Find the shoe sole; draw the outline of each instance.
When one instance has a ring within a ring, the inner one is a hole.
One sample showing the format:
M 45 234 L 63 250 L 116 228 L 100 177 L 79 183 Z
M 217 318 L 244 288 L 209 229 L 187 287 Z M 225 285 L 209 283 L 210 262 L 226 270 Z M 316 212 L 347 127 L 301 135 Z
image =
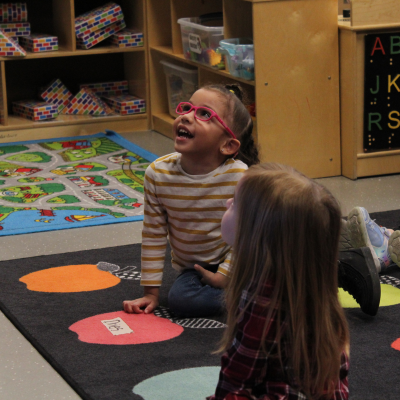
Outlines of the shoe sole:
M 368 247 L 371 251 L 374 261 L 377 273 L 381 273 L 381 265 L 379 259 L 376 254 L 374 248 L 371 243 L 369 238 L 368 233 L 363 214 L 360 208 L 356 207 L 350 213 L 348 217 L 347 224 L 348 237 L 349 237 L 351 245 L 355 248 Z M 399 256 L 400 254 L 400 246 L 399 248 Z
M 361 250 L 363 254 L 371 276 L 372 284 L 373 290 L 372 288 L 372 293 L 374 293 L 374 298 L 370 300 L 369 315 L 376 315 L 377 311 L 378 311 L 381 297 L 381 286 L 378 271 L 375 267 L 376 267 L 375 258 L 373 263 L 371 259 L 368 255 L 369 252 L 373 254 L 370 255 L 374 256 L 375 252 L 369 248 L 368 249 L 364 247 Z
M 339 251 L 344 251 L 349 250 L 354 248 L 351 243 L 349 232 L 347 226 L 347 221 L 342 218 L 341 221 L 341 227 L 339 243 Z
M 389 239 L 388 246 L 388 250 L 392 260 L 395 263 L 400 267 L 400 231 L 398 230 L 393 232 Z

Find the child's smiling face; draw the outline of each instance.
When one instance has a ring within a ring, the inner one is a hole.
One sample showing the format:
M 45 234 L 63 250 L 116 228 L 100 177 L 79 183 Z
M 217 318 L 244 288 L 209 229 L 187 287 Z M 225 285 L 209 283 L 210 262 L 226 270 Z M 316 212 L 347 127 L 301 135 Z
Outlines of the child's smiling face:
M 230 136 L 216 118 L 212 118 L 208 121 L 202 121 L 195 118 L 193 109 L 190 113 L 177 117 L 174 122 L 173 129 L 175 140 L 175 150 L 184 155 L 189 155 L 198 159 L 206 159 L 215 155 L 216 157 L 220 155 L 221 147 Z M 217 93 L 213 91 L 204 89 L 200 89 L 191 96 L 190 102 L 195 106 L 203 106 L 209 108 L 217 113 L 220 118 L 226 123 L 226 101 Z

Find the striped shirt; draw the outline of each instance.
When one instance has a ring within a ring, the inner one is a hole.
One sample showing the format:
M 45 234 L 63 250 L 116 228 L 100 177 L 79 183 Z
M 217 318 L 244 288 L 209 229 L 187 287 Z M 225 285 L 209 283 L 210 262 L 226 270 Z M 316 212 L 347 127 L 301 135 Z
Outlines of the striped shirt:
M 193 268 L 196 263 L 202 266 L 209 264 L 219 265 L 218 272 L 227 275 L 230 268 L 231 249 L 223 240 L 221 236 L 221 220 L 226 208 L 226 201 L 234 195 L 235 186 L 248 166 L 242 162 L 234 159 L 229 159 L 217 169 L 206 175 L 189 175 L 180 166 L 180 153 L 173 153 L 155 160 L 146 170 L 144 182 L 144 217 L 142 237 L 141 286 L 160 286 L 162 281 L 164 263 L 168 237 L 172 251 L 172 267 L 180 272 L 185 269 Z

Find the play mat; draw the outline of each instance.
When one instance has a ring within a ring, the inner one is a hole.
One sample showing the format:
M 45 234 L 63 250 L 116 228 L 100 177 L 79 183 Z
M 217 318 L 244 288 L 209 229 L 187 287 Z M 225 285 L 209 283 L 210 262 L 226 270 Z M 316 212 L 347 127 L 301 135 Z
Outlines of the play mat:
M 135 145 L 113 131 L 93 135 L 0 144 L 0 236 L 71 228 L 143 220 L 143 181 L 145 170 L 149 164 L 158 157 Z

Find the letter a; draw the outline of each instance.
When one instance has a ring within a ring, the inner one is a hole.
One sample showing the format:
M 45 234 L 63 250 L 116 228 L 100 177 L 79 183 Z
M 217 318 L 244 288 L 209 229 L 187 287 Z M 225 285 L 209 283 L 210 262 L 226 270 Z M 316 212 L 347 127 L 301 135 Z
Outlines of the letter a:
M 380 49 L 385 56 L 385 52 L 381 41 L 379 37 L 377 37 L 375 41 L 375 43 L 372 51 L 371 56 L 373 56 L 375 51 Z M 379 41 L 379 45 L 378 47 L 378 43 Z

